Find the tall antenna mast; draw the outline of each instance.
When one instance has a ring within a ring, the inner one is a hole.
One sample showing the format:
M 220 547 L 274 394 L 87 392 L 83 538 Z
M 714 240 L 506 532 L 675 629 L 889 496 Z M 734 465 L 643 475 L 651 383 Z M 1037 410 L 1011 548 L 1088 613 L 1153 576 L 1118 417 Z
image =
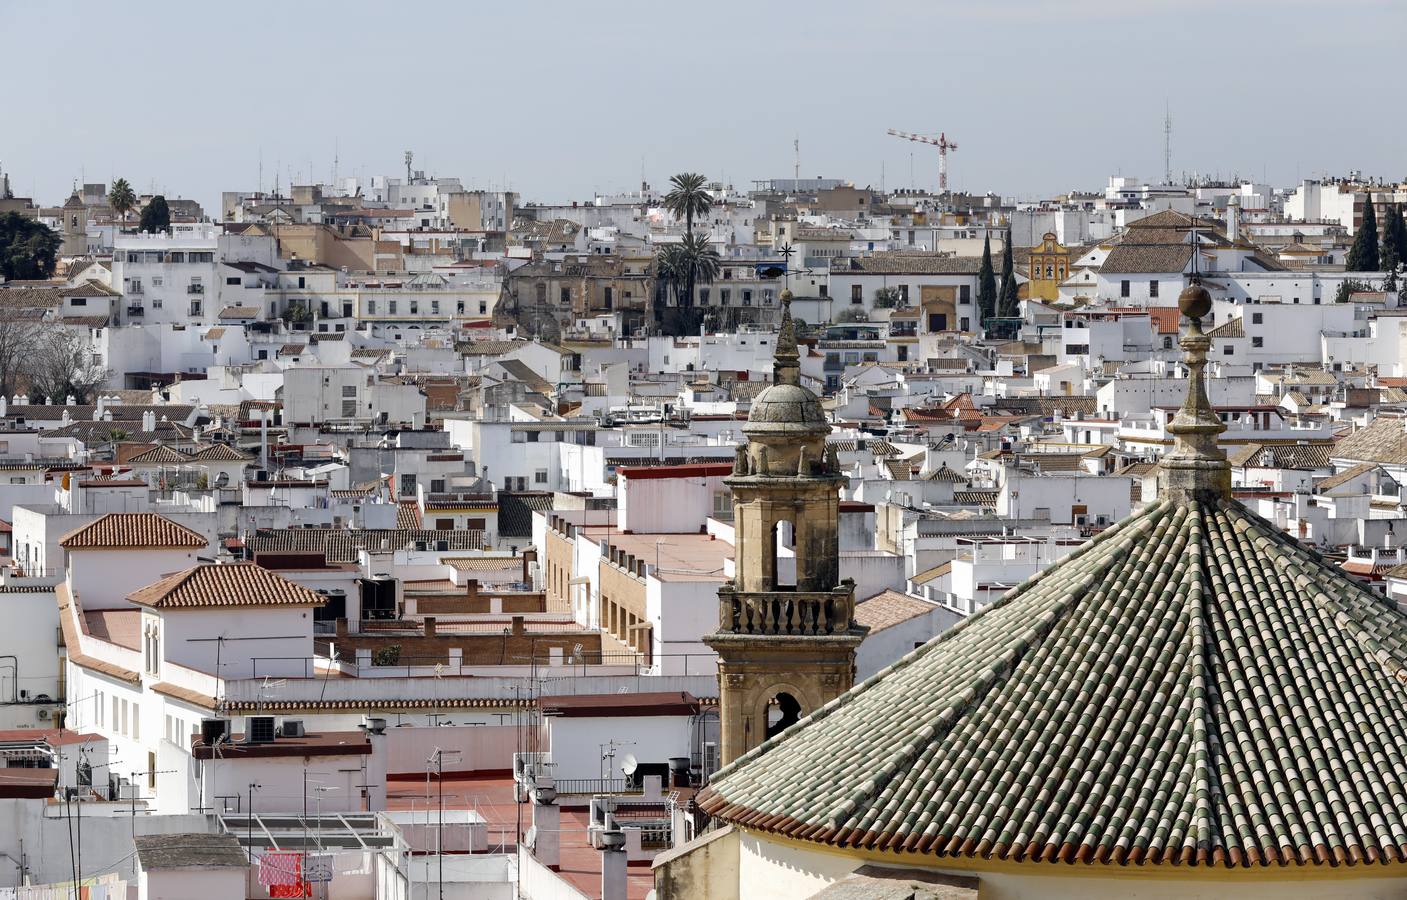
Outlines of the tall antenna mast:
M 404 153 L 404 160 L 406 168 L 406 184 L 409 185 L 412 180 L 412 170 L 413 152 L 407 149 Z
M 1170 108 L 1165 100 L 1164 145 L 1164 154 L 1165 170 L 1164 183 L 1170 185 L 1172 181 L 1171 156 L 1171 148 L 1172 120 L 1170 114 Z
M 794 180 L 796 183 L 793 188 L 799 191 L 800 171 L 799 138 L 799 134 L 794 137 Z

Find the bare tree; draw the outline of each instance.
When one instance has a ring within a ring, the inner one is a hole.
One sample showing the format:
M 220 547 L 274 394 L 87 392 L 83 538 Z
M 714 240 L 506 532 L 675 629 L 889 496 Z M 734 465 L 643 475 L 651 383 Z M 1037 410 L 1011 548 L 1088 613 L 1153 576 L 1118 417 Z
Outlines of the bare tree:
M 34 358 L 34 364 L 30 372 L 34 397 L 45 397 L 55 404 L 64 403 L 70 394 L 79 403 L 86 403 L 95 390 L 107 382 L 112 373 L 93 352 L 87 337 L 69 327 L 51 327 L 43 336 Z
M 19 378 L 32 368 L 33 358 L 40 344 L 41 326 L 39 322 L 24 317 L 21 311 L 0 310 L 0 394 L 9 397 L 17 391 Z

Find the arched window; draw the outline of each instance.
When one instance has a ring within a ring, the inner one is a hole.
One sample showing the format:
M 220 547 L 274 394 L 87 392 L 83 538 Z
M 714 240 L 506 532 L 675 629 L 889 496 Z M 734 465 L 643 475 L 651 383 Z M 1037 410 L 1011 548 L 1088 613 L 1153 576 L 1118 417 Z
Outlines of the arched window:
M 783 550 L 789 545 L 794 546 L 795 529 L 792 522 L 785 520 L 779 520 L 772 529 L 771 544 L 773 584 L 774 589 L 794 588 L 796 584 L 796 557 L 784 555 Z
M 767 722 L 765 732 L 767 738 L 773 737 L 797 722 L 804 715 L 800 702 L 789 693 L 783 691 L 775 695 L 767 706 Z

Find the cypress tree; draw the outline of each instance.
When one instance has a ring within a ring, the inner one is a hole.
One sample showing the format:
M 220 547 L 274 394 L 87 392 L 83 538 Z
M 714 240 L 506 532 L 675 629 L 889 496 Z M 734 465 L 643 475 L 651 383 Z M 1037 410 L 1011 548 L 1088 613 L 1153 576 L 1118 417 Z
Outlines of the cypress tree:
M 1001 288 L 998 314 L 1002 317 L 1015 317 L 1018 313 L 1019 306 L 1018 287 L 1015 281 L 1011 242 L 1011 233 L 1009 227 L 1004 238 L 1004 245 L 1001 274 Z
M 1372 192 L 1366 192 L 1364 213 L 1353 243 L 1346 260 L 1346 270 L 1354 272 L 1373 272 L 1380 271 L 1380 257 L 1376 215 L 1372 201 Z
M 979 272 L 978 293 L 978 308 L 983 321 L 995 316 L 997 301 L 997 285 L 992 263 L 990 248 L 990 233 L 988 232 L 984 242 L 984 248 Z
M 1387 210 L 1388 218 L 1384 225 L 1384 232 L 1381 243 L 1380 264 L 1385 271 L 1392 266 L 1400 265 L 1407 260 L 1407 223 L 1403 219 L 1401 207 L 1392 203 Z

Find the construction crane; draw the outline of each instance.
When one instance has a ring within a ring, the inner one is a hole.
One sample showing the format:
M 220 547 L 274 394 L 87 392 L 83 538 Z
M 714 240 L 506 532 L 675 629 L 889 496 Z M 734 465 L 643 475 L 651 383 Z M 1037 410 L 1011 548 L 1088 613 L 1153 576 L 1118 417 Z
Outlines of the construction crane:
M 939 187 L 942 194 L 948 194 L 947 167 L 947 157 L 948 151 L 957 149 L 958 145 L 948 140 L 945 133 L 940 133 L 936 138 L 931 136 L 906 132 L 888 128 L 888 134 L 910 141 L 929 144 L 938 147 L 939 157 Z

